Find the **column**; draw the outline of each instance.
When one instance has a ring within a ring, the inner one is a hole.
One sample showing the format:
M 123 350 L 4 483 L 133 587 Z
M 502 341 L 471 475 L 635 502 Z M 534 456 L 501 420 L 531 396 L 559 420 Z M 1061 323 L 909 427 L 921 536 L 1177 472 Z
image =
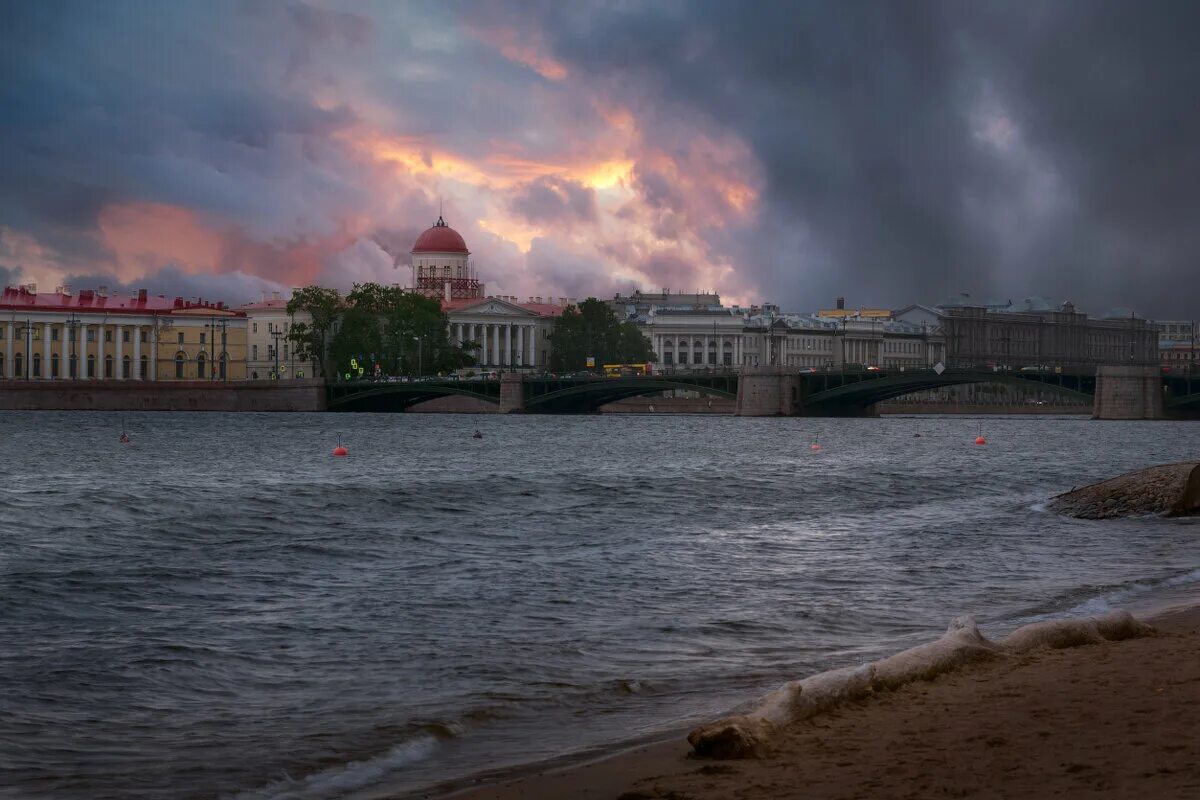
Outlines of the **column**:
M 102 380 L 105 378 L 104 365 L 104 336 L 105 326 L 101 324 L 96 326 L 95 341 L 96 345 L 95 362 L 95 368 L 96 378 Z
M 151 337 L 150 342 L 151 349 L 148 367 L 148 379 L 153 381 L 157 379 L 158 345 L 158 330 L 156 325 L 149 326 L 148 335 Z
M 78 333 L 77 360 L 76 365 L 78 378 L 83 379 L 87 376 L 86 369 L 86 332 L 88 327 L 85 323 L 78 326 Z
M 504 366 L 511 366 L 512 356 L 512 325 L 508 324 L 503 326 L 504 330 L 504 350 L 502 362 Z
M 490 326 L 490 331 L 492 342 L 492 366 L 500 366 L 500 341 L 499 324 L 494 324 Z
M 51 340 L 50 338 L 51 324 L 46 321 L 43 325 L 42 339 L 43 343 L 42 374 L 42 379 L 49 379 L 51 374 L 51 365 L 50 361 L 51 353 Z
M 143 381 L 148 377 L 140 373 L 141 365 L 141 327 L 134 325 L 132 334 L 134 347 L 133 362 L 132 368 L 134 376 Z
M 526 362 L 524 346 L 525 342 L 525 336 L 526 326 L 518 326 L 516 329 L 516 353 L 515 366 L 525 366 Z
M 529 357 L 527 362 L 530 367 L 537 366 L 537 352 L 538 334 L 539 328 L 535 325 L 529 326 Z
M 489 360 L 488 340 L 487 333 L 487 325 L 478 324 L 476 325 L 479 335 L 479 341 L 481 346 L 478 352 L 478 362 L 480 366 L 486 366 Z
M 114 376 L 118 379 L 124 379 L 127 377 L 123 371 L 123 334 L 124 326 L 117 324 L 114 329 L 114 341 L 115 345 L 114 350 Z
M 457 344 L 460 348 L 465 340 L 464 335 L 464 325 L 461 323 L 456 323 L 456 338 Z
M 10 319 L 5 326 L 6 333 L 5 352 L 5 377 L 10 379 L 14 377 L 13 351 L 14 331 L 15 323 Z

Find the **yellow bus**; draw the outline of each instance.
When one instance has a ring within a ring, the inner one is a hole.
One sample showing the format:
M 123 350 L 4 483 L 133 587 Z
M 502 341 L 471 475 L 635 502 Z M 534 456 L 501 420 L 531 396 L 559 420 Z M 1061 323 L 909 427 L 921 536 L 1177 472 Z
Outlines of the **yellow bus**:
M 616 377 L 643 376 L 651 373 L 651 366 L 648 362 L 638 364 L 606 364 L 602 366 L 606 377 Z

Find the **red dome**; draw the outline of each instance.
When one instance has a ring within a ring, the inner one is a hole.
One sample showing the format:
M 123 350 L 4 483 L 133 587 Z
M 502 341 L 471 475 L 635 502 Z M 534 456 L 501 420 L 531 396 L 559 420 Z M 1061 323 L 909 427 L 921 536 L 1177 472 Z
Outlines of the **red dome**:
M 439 216 L 437 222 L 421 234 L 416 241 L 412 249 L 412 253 L 435 252 L 450 252 L 468 254 L 469 252 L 463 238 L 458 232 L 446 225 L 443 219 Z

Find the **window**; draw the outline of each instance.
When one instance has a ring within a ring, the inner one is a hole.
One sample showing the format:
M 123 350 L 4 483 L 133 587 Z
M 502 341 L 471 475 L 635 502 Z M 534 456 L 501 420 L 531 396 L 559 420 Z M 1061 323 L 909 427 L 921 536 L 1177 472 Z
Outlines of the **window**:
M 688 354 L 686 350 L 681 350 L 678 355 L 678 362 L 680 365 L 684 365 L 688 364 Z
M 178 343 L 183 345 L 184 341 L 184 333 L 182 332 L 178 332 Z
M 60 356 L 57 354 L 52 354 L 51 359 L 51 378 L 60 378 Z
M 87 342 L 96 342 L 96 331 L 93 329 L 88 329 L 87 331 L 86 338 Z
M 131 340 L 131 332 L 127 329 L 122 331 L 122 341 L 128 344 Z
M 273 323 L 268 322 L 267 325 L 267 332 L 272 334 L 273 330 Z
M 23 354 L 17 353 L 14 358 L 14 376 L 18 378 L 25 377 L 23 368 L 24 366 Z
M 59 341 L 59 328 L 51 328 L 51 341 Z
M 252 330 L 253 334 L 258 332 L 258 324 L 253 322 L 252 326 Z
M 41 354 L 35 353 L 32 358 L 32 377 L 37 378 L 42 377 L 41 366 L 42 368 L 42 361 Z
M 107 329 L 104 332 L 104 342 L 113 342 L 112 331 Z
M 175 377 L 181 380 L 184 376 L 184 366 L 186 357 L 184 353 L 177 353 L 175 360 Z
M 144 380 L 147 379 L 148 373 L 148 358 L 144 354 L 140 359 L 138 379 Z
M 104 365 L 104 378 L 112 378 L 113 376 L 114 361 L 112 355 L 106 355 Z
M 288 359 L 288 346 L 285 344 L 283 347 L 283 359 L 286 360 Z
M 96 377 L 96 358 L 94 354 L 89 354 L 87 357 L 87 377 L 92 378 Z
M 222 353 L 219 363 L 219 378 L 223 380 L 226 379 L 227 373 L 227 358 L 226 354 Z
M 199 335 L 199 341 L 202 345 L 206 343 L 206 333 L 202 332 Z
M 252 360 L 258 360 L 258 347 L 255 343 L 252 347 L 252 357 L 251 355 Z
M 206 361 L 204 353 L 198 354 L 196 359 L 197 371 L 197 378 L 202 379 L 206 377 Z
M 148 342 L 148 332 L 143 329 L 140 333 L 140 340 L 143 344 Z
M 121 378 L 128 379 L 134 376 L 131 375 L 131 364 L 132 362 L 130 356 L 125 355 L 122 359 L 122 369 Z

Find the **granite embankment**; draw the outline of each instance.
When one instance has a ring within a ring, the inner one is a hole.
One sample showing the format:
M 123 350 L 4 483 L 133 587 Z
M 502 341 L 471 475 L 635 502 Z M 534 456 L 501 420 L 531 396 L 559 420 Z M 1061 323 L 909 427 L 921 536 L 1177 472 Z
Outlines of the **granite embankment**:
M 1054 497 L 1049 506 L 1052 511 L 1083 519 L 1105 519 L 1118 517 L 1162 514 L 1168 516 L 1190 516 L 1200 514 L 1200 462 L 1186 462 L 1152 467 L 1072 490 Z

